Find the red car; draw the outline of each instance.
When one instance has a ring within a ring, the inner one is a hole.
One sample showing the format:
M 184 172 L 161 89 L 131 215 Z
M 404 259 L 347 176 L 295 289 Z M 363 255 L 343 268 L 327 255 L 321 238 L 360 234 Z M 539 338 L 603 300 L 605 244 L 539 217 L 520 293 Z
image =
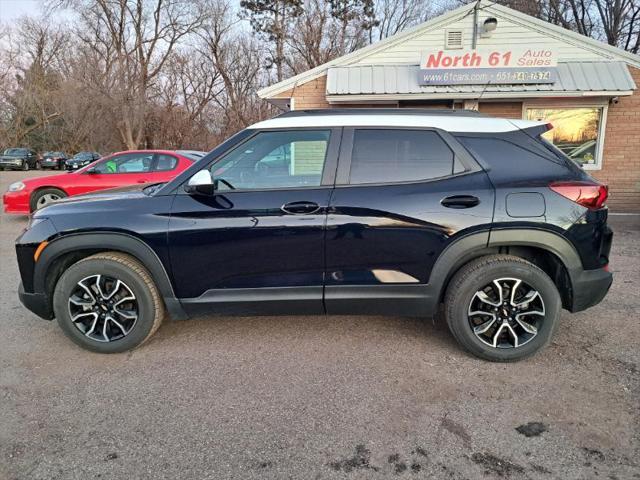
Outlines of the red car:
M 64 197 L 88 193 L 100 190 L 122 187 L 137 184 L 167 182 L 207 153 L 204 152 L 190 151 L 141 150 L 120 152 L 104 158 L 76 171 L 63 174 L 33 178 L 11 184 L 3 199 L 5 213 L 28 214 Z

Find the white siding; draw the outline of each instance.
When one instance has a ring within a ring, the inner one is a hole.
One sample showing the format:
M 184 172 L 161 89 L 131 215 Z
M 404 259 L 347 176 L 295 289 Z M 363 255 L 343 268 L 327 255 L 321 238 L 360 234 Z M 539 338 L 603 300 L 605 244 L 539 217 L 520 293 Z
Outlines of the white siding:
M 489 38 L 478 38 L 477 45 L 479 49 L 495 47 L 524 46 L 535 48 L 552 48 L 558 52 L 558 60 L 562 62 L 571 61 L 612 59 L 614 56 L 602 51 L 596 52 L 594 48 L 588 45 L 574 45 L 566 39 L 561 40 L 549 36 L 547 32 L 543 33 L 535 29 L 535 26 L 528 26 L 523 22 L 507 18 L 499 12 L 486 8 L 479 13 L 479 24 L 483 23 L 486 18 L 493 17 L 498 18 L 498 27 Z M 393 44 L 383 50 L 378 51 L 359 59 L 355 64 L 365 65 L 382 64 L 419 64 L 421 52 L 425 50 L 436 50 L 445 48 L 445 30 L 459 29 L 463 31 L 464 48 L 471 48 L 473 33 L 473 14 L 466 14 L 443 25 L 439 25 L 437 29 L 424 32 L 418 32 L 415 36 Z

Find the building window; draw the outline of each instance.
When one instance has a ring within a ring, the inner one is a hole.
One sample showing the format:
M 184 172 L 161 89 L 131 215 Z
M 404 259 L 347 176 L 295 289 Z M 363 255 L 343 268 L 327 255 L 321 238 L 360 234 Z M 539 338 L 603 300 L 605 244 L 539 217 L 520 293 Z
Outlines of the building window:
M 553 124 L 553 129 L 542 135 L 557 147 L 569 157 L 587 169 L 600 169 L 602 162 L 602 150 L 604 134 L 604 108 L 599 106 L 583 107 L 527 107 L 526 112 L 526 118 L 530 120 L 545 121 Z

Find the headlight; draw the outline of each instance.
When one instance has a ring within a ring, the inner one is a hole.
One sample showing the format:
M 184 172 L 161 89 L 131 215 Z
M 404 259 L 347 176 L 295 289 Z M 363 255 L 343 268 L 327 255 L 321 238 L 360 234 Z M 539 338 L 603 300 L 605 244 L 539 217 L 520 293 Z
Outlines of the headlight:
M 25 188 L 25 184 L 22 182 L 15 182 L 10 185 L 8 189 L 9 192 L 17 192 L 22 190 Z

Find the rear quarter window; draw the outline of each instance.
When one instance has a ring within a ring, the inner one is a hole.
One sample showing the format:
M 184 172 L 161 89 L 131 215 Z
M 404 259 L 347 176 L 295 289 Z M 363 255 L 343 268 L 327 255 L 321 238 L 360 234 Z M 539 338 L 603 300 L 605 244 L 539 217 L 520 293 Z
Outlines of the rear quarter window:
M 455 135 L 460 142 L 483 166 L 488 167 L 488 172 L 491 178 L 499 180 L 506 179 L 526 179 L 541 178 L 566 175 L 568 166 L 565 160 L 557 157 L 547 150 L 545 146 L 539 144 L 532 138 L 523 132 L 511 132 L 494 136 L 465 134 Z

